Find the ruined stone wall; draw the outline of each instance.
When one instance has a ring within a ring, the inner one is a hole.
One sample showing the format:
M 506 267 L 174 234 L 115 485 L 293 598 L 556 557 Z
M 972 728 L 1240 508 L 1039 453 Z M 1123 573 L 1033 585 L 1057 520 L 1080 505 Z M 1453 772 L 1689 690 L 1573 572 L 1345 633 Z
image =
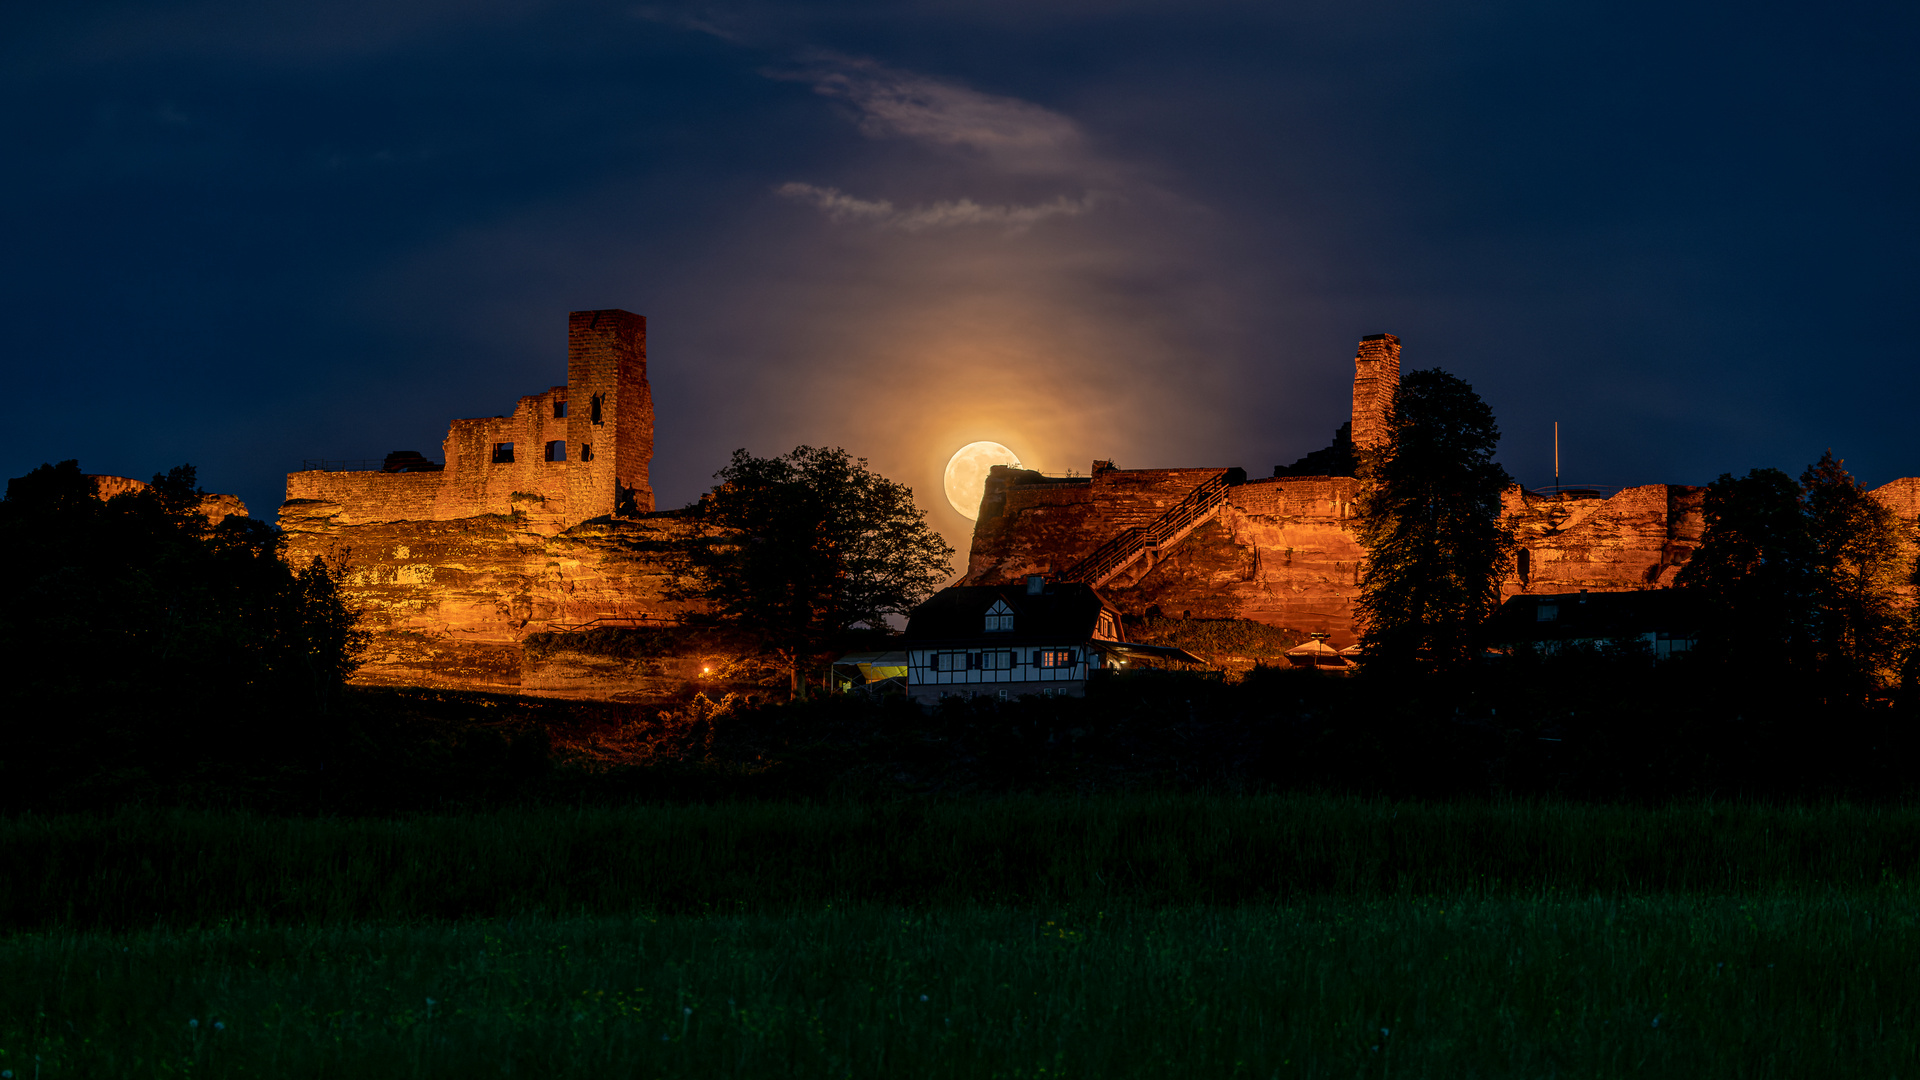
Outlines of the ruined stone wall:
M 568 384 L 520 399 L 511 415 L 453 420 L 442 446 L 444 470 L 410 473 L 304 471 L 288 475 L 288 500 L 335 504 L 325 516 L 339 524 L 403 521 L 450 521 L 484 515 L 523 514 L 532 528 L 552 534 L 599 517 L 648 513 L 655 507 L 649 477 L 654 415 L 646 369 L 645 318 L 619 309 L 569 313 Z
M 1515 572 L 1503 588 L 1507 596 L 1525 592 L 1549 594 L 1580 591 L 1613 591 L 1670 586 L 1703 537 L 1702 488 L 1682 485 L 1647 485 L 1625 489 L 1607 499 L 1536 496 L 1516 487 L 1506 492 L 1502 510 L 1514 528 L 1528 574 L 1522 582 L 1517 559 Z
M 310 470 L 289 474 L 286 492 L 288 504 L 326 504 L 326 516 L 336 524 L 351 525 L 383 522 L 433 519 L 447 473 L 429 472 L 409 473 L 349 472 Z

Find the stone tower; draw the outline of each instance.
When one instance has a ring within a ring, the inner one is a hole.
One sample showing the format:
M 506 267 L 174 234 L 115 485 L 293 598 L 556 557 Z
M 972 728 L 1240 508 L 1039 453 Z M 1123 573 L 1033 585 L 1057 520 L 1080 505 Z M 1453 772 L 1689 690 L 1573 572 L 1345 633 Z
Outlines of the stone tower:
M 647 373 L 645 317 L 617 309 L 570 312 L 568 354 L 568 436 L 577 449 L 567 468 L 567 500 L 577 520 L 607 512 L 626 515 L 653 511 L 655 501 L 649 478 L 654 429 L 654 413 Z
M 1371 334 L 1360 340 L 1355 358 L 1352 406 L 1352 441 L 1356 451 L 1370 450 L 1383 441 L 1387 434 L 1387 415 L 1400 380 L 1400 341 L 1394 334 Z

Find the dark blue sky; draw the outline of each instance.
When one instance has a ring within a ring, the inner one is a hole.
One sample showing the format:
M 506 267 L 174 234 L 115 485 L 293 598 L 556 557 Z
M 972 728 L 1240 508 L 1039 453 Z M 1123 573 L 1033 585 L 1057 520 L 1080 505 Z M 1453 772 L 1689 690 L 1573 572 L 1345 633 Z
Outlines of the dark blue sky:
M 0 443 L 5 475 L 71 456 L 90 471 L 143 476 L 183 461 L 269 518 L 300 459 L 437 450 L 449 418 L 495 414 L 563 378 L 566 311 L 619 306 L 648 315 L 659 432 L 654 478 L 663 506 L 691 500 L 736 446 L 774 454 L 801 442 L 844 445 L 917 489 L 937 524 L 956 535 L 964 524 L 938 497 L 938 469 L 961 442 L 996 438 L 1042 469 L 1239 464 L 1258 474 L 1320 446 L 1345 416 L 1353 341 L 1378 330 L 1401 335 L 1407 367 L 1442 366 L 1473 383 L 1501 418 L 1507 467 L 1529 485 L 1550 479 L 1552 421 L 1562 421 L 1568 478 L 1602 483 L 1695 482 L 1761 465 L 1798 470 L 1831 445 L 1869 485 L 1920 472 L 1910 416 L 1916 405 L 1916 22 L 1912 5 L 1068 3 L 722 4 L 210 2 L 20 6 L 0 16 L 6 168 L 0 171 L 0 338 L 11 417 Z

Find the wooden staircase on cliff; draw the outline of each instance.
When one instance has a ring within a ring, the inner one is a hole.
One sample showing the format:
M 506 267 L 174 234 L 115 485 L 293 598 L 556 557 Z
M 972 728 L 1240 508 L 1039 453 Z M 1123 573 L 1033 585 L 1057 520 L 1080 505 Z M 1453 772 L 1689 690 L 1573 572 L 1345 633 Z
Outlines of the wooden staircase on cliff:
M 1231 485 L 1228 474 L 1223 473 L 1194 488 L 1180 502 L 1146 526 L 1127 528 L 1062 574 L 1060 580 L 1085 583 L 1095 588 L 1101 588 L 1143 559 L 1156 564 L 1160 553 L 1178 543 L 1200 525 L 1213 518 L 1226 503 Z

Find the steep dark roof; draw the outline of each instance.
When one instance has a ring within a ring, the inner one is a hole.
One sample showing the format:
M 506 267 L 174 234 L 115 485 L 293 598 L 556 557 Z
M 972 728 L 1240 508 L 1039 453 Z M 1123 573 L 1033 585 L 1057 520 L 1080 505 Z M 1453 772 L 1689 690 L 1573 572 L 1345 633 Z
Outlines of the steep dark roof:
M 1509 598 L 1482 627 L 1482 638 L 1491 643 L 1508 644 L 1535 641 L 1568 640 L 1632 639 L 1651 632 L 1680 636 L 1690 635 L 1697 629 L 1696 599 L 1684 590 L 1660 589 L 1628 592 L 1549 594 L 1525 594 Z M 1543 606 L 1551 615 L 1541 619 Z
M 1104 602 L 1093 588 L 1083 583 L 1047 583 L 1039 594 L 1029 594 L 1025 583 L 994 586 L 953 586 L 939 592 L 911 612 L 904 639 L 915 644 L 953 640 L 988 641 L 1012 645 L 1060 643 L 1086 641 L 1093 638 Z M 1013 630 L 990 632 L 984 630 L 986 613 L 998 601 L 1004 601 L 1015 614 Z

